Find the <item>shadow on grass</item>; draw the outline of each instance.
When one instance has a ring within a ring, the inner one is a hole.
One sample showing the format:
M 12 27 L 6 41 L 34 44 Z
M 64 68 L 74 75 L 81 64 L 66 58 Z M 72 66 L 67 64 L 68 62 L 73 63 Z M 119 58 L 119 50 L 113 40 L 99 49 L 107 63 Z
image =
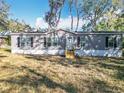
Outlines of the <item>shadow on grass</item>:
M 58 83 L 53 81 L 53 80 L 46 76 L 36 72 L 35 70 L 28 68 L 29 67 L 22 66 L 22 70 L 23 69 L 29 72 L 32 76 L 28 75 L 20 76 L 13 78 L 6 79 L 0 80 L 0 82 L 3 82 L 11 84 L 16 84 L 20 86 L 24 86 L 25 85 L 26 86 L 33 87 L 37 93 L 41 93 L 41 90 L 40 92 L 39 87 L 42 87 L 42 85 L 44 85 L 48 88 L 53 89 L 59 88 L 66 91 L 68 93 L 77 93 L 77 91 L 75 87 L 71 84 L 60 84 Z
M 121 60 L 119 63 L 119 60 L 115 60 L 117 61 L 104 62 L 99 63 L 98 65 L 103 68 L 108 69 L 116 70 L 118 72 L 116 73 L 115 71 L 115 78 L 122 80 L 124 80 L 124 63 L 122 62 L 121 64 Z
M 0 53 L 0 58 L 9 57 L 5 55 L 2 54 L 4 53 Z
M 89 89 L 87 93 L 121 93 L 118 91 L 122 91 L 120 92 L 124 91 L 120 88 L 114 85 L 112 85 L 112 86 L 104 81 L 97 79 L 93 80 L 91 83 L 90 81 L 90 85 L 88 82 L 88 87 L 87 85 L 88 89 Z
M 119 65 L 119 64 L 122 65 L 120 64 L 124 65 L 124 58 L 109 58 L 111 62 Z
M 11 53 L 11 49 L 5 48 L 0 48 L 0 50 Z
M 4 58 L 9 56 L 1 55 L 0 54 L 0 58 Z
M 29 59 L 33 59 L 38 61 L 42 61 L 40 62 L 44 61 L 48 61 L 52 63 L 53 63 L 57 64 L 55 63 L 59 64 L 63 66 L 67 66 L 67 67 L 71 65 L 78 68 L 83 66 L 84 65 L 88 63 L 85 61 L 83 61 L 79 59 L 73 59 L 75 60 L 71 59 L 68 59 L 64 57 L 60 56 L 51 56 L 45 55 L 47 56 L 32 55 L 26 55 L 25 57 Z
M 5 51 L 11 53 L 11 49 L 4 49 Z

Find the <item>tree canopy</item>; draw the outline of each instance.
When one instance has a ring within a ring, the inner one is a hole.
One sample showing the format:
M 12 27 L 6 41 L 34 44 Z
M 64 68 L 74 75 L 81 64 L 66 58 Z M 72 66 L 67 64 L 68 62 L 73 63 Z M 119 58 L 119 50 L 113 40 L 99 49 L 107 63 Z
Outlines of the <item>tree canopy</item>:
M 64 4 L 65 0 L 49 0 L 49 4 L 50 10 L 46 13 L 45 18 L 45 19 L 51 29 L 52 28 L 55 27 L 53 28 L 57 27 L 58 23 L 60 19 L 62 8 Z
M 23 21 L 21 22 L 17 19 L 10 19 L 8 18 L 9 14 L 9 8 L 10 8 L 8 4 L 3 0 L 0 0 L 0 31 L 7 31 L 8 30 L 13 32 L 17 32 L 26 30 L 30 30 L 32 28 L 30 26 Z
M 6 29 L 7 29 L 7 20 L 8 16 L 9 6 L 2 0 L 0 0 L 0 31 Z
M 79 23 L 79 20 L 82 19 L 82 21 L 86 20 L 86 23 L 84 24 L 82 24 L 82 29 L 85 31 L 89 31 L 106 30 L 123 30 L 123 16 L 118 16 L 113 19 L 111 18 L 114 16 L 114 12 L 119 10 L 120 9 L 124 9 L 123 6 L 124 3 L 123 0 L 49 0 L 50 11 L 48 11 L 45 17 L 46 22 L 52 27 L 57 26 L 57 24 L 58 24 L 62 9 L 64 6 L 65 3 L 66 5 L 68 1 L 69 11 L 69 13 L 71 17 L 71 28 L 69 29 L 73 30 L 73 13 L 74 11 L 72 10 L 76 10 L 77 24 L 75 31 L 77 31 Z M 104 21 L 104 17 L 107 17 L 106 21 L 105 19 Z M 107 27 L 111 27 L 111 29 L 109 28 Z M 57 4 L 57 8 L 56 6 Z M 57 19 L 58 17 L 58 21 Z M 107 25 L 106 23 L 107 21 Z M 60 16 L 57 16 L 58 15 Z M 52 25 L 53 24 L 55 25 Z M 109 26 L 110 25 L 112 26 Z

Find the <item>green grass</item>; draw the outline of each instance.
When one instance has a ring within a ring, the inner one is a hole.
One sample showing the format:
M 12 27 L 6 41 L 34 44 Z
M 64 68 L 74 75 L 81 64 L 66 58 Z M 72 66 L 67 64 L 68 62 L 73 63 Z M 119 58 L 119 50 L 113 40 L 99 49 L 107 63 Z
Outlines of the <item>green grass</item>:
M 0 49 L 0 93 L 124 93 L 124 58 L 108 58 L 88 57 L 83 57 L 79 59 L 73 60 L 69 60 L 63 57 L 57 56 L 36 56 L 22 55 L 12 54 L 11 55 L 10 50 L 4 49 Z

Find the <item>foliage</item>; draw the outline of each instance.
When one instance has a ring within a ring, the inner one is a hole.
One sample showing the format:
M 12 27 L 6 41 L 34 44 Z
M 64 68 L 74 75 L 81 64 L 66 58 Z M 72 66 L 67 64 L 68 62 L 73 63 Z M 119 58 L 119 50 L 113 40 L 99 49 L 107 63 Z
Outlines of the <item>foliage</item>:
M 123 4 L 124 4 L 123 0 L 67 0 L 68 2 L 69 9 L 69 13 L 71 17 L 71 30 L 75 30 L 73 28 L 73 20 L 74 22 L 73 17 L 74 16 L 73 13 L 75 9 L 76 11 L 77 23 L 75 31 L 78 29 L 79 21 L 79 19 L 85 20 L 88 22 L 84 24 L 82 24 L 82 29 L 85 31 L 96 31 L 100 29 L 104 30 L 119 29 L 119 30 L 123 29 L 123 27 L 119 25 L 123 24 L 123 19 L 119 17 L 119 18 L 114 19 L 112 17 L 114 16 L 109 16 L 109 15 L 106 17 L 111 17 L 112 19 L 108 20 L 108 22 L 111 20 L 113 21 L 111 23 L 106 23 L 106 21 L 104 20 L 101 22 L 99 22 L 104 15 L 110 12 L 110 14 L 115 11 L 121 8 L 123 8 Z M 49 0 L 50 7 L 50 11 L 47 13 L 45 18 L 48 23 L 50 26 L 50 27 L 54 26 L 58 26 L 57 25 L 59 21 L 56 20 L 57 18 L 56 14 L 57 15 L 58 13 L 60 18 L 61 13 L 59 13 L 62 8 L 63 7 L 65 3 L 64 2 L 66 2 L 62 0 L 63 1 L 63 3 L 62 2 L 60 6 L 58 3 L 58 7 L 56 9 L 55 7 L 57 3 L 58 2 L 55 0 Z M 108 27 L 112 27 L 110 26 L 114 24 L 118 24 L 117 25 L 113 27 L 115 28 L 106 28 Z M 98 27 L 98 24 L 102 26 Z M 57 1 L 60 2 L 61 0 L 59 0 Z M 66 3 L 67 5 L 67 2 Z
M 45 18 L 45 20 L 48 24 L 50 28 L 54 28 L 57 27 L 58 23 L 60 19 L 62 8 L 64 4 L 64 1 L 66 0 L 49 0 L 49 4 L 50 10 L 46 13 Z
M 5 43 L 9 46 L 11 46 L 11 37 L 9 35 L 6 39 L 5 37 Z
M 8 4 L 6 4 L 4 0 L 0 0 L 0 31 L 7 29 L 7 24 L 8 12 L 9 8 Z
M 120 15 L 121 14 L 116 14 L 115 11 L 108 11 L 110 12 L 106 13 L 104 17 L 106 17 L 106 19 L 102 20 L 101 21 L 97 26 L 97 28 L 100 32 L 100 30 L 115 31 L 124 31 L 124 25 L 123 27 L 124 23 L 124 14 Z
M 8 30 L 13 31 L 11 32 L 15 32 L 26 31 L 24 30 L 30 31 L 31 29 L 32 28 L 23 21 L 21 23 L 17 18 L 16 20 L 12 19 L 10 20 L 8 20 L 8 24 L 7 27 L 8 25 Z
M 0 31 L 4 31 L 7 30 L 11 31 L 16 32 L 27 30 L 30 30 L 32 28 L 23 21 L 21 22 L 20 23 L 18 19 L 14 20 L 15 19 L 8 19 L 9 14 L 8 13 L 9 9 L 9 5 L 3 0 L 0 0 Z
M 88 0 L 83 0 L 82 7 L 83 16 L 82 16 L 84 20 L 87 20 L 89 22 L 87 26 L 87 29 L 91 31 L 96 31 L 97 30 L 96 27 L 97 23 L 104 14 L 110 9 L 111 5 L 111 0 L 90 0 L 86 1 Z

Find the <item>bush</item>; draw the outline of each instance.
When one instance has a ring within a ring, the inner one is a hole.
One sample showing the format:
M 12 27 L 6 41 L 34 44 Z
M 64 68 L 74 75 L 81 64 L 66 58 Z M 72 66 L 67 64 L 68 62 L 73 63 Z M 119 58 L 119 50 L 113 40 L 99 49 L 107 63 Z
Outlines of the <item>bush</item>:
M 5 39 L 5 43 L 10 46 L 11 46 L 11 37 L 9 36 Z

